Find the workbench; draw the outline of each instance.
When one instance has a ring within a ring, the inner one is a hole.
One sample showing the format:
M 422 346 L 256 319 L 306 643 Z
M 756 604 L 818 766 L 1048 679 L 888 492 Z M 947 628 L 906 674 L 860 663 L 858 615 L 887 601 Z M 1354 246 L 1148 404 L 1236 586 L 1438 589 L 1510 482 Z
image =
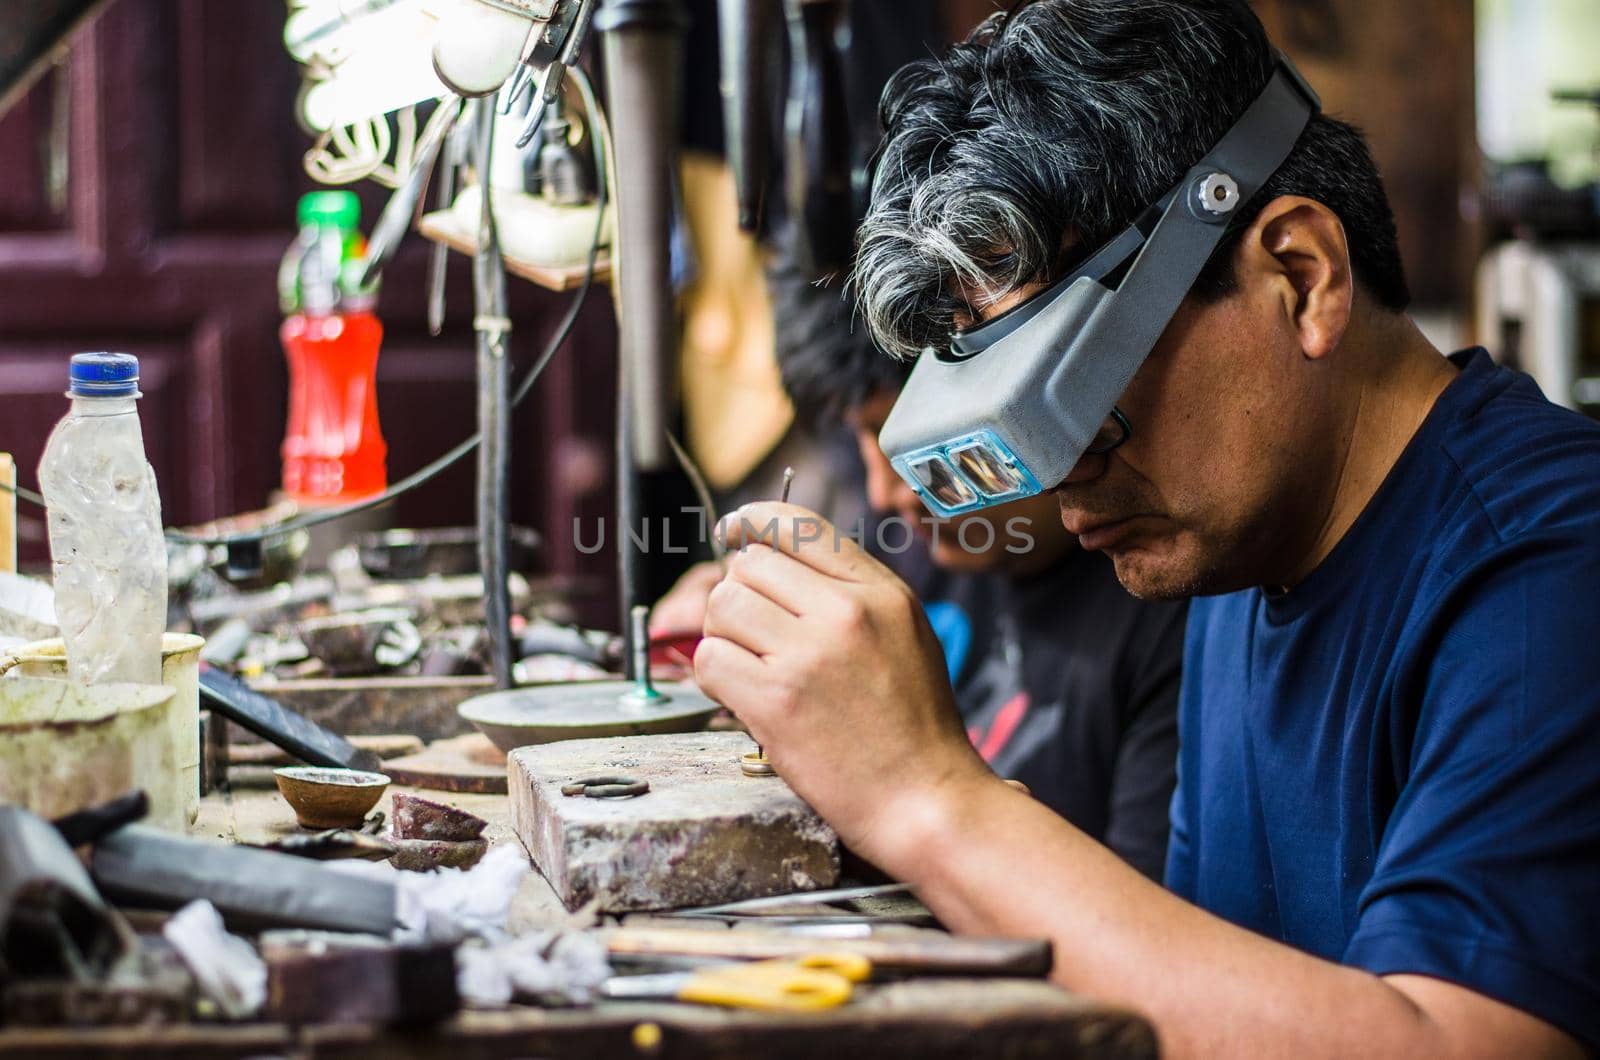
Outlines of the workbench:
M 821 1013 L 782 1015 L 672 1003 L 606 1002 L 589 1009 L 514 1008 L 496 1012 L 468 1011 L 433 1029 L 400 1031 L 359 1025 L 313 1026 L 195 1024 L 183 1027 L 0 1031 L 0 1057 L 216 1058 L 278 1056 L 299 1058 L 388 1057 L 408 1058 L 627 1057 L 768 1060 L 821 1056 L 969 1060 L 1034 1057 L 1140 1060 L 1158 1055 L 1150 1024 L 1134 1013 L 1082 999 L 1037 980 L 923 978 L 863 986 L 848 1005 Z M 204 798 L 194 835 L 231 841 L 262 842 L 298 831 L 291 810 L 274 790 L 241 790 Z M 513 931 L 577 924 L 538 872 L 530 872 L 512 905 Z M 392 786 L 378 807 L 387 814 L 394 791 L 411 791 L 455 805 L 487 820 L 490 845 L 514 843 L 508 799 L 504 795 L 446 794 Z M 646 913 L 607 921 L 628 926 L 659 926 L 667 922 Z

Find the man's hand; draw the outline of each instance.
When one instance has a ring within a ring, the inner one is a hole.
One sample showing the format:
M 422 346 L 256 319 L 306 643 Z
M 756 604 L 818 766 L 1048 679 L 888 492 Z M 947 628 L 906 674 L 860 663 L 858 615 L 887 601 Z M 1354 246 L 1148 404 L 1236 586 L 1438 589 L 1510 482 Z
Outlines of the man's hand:
M 731 709 L 747 725 L 786 781 L 838 830 L 844 843 L 871 861 L 890 853 L 899 819 L 926 793 L 972 782 L 998 783 L 965 738 L 937 643 L 910 588 L 819 516 L 794 505 L 762 503 L 742 507 L 719 526 L 730 549 L 728 575 L 710 594 L 703 640 L 695 656 L 696 676 L 704 692 Z
M 1323 960 L 1223 921 L 1164 890 L 1043 806 L 995 779 L 964 737 L 935 640 L 911 591 L 881 565 L 804 508 L 759 503 L 739 510 L 723 529 L 731 547 L 728 577 L 712 592 L 695 670 L 702 687 L 746 722 L 786 781 L 831 823 L 853 850 L 909 884 L 947 926 L 965 933 L 1053 939 L 1056 980 L 1073 990 L 1139 1008 L 1155 1021 L 1166 1056 L 1582 1057 L 1577 1041 L 1527 1014 L 1459 986 L 1419 976 L 1378 976 Z

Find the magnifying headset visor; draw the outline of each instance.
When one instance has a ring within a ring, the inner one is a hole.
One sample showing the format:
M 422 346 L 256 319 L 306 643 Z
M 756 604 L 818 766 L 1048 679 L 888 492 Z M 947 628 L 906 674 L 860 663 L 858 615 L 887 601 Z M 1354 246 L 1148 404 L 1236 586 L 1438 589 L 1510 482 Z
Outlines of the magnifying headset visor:
M 1321 101 L 1286 58 L 1280 56 L 1274 73 L 1263 91 L 1213 149 L 1166 194 L 1068 276 L 1036 296 L 977 327 L 952 335 L 948 349 L 927 350 L 919 359 L 880 434 L 880 444 L 898 474 L 910 484 L 933 515 L 948 517 L 1038 494 L 1061 483 L 1085 453 L 1109 451 L 1128 439 L 1134 428 L 1116 405 L 1225 235 L 1228 222 L 1284 162 Z

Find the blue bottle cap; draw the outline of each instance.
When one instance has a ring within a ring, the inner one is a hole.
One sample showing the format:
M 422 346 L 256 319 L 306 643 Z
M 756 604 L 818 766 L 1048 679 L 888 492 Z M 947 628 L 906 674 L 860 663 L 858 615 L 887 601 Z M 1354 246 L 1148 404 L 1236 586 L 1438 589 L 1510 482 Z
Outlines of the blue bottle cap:
M 138 397 L 139 363 L 136 357 L 123 353 L 96 352 L 75 354 L 71 359 L 69 396 L 104 397 Z

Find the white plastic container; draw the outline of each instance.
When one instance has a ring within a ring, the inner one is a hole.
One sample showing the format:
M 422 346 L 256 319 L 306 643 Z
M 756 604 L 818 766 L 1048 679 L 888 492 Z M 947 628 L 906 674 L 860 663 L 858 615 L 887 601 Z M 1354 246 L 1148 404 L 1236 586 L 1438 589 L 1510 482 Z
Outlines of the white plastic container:
M 128 354 L 92 353 L 73 356 L 70 373 L 71 410 L 50 435 L 37 475 L 47 504 L 58 623 L 65 643 L 70 677 L 83 686 L 117 681 L 161 685 L 161 639 L 166 627 L 166 555 L 155 474 L 146 460 L 137 410 L 139 361 Z
M 67 680 L 12 676 L 0 681 L 0 803 L 18 804 L 48 819 L 71 813 L 142 788 L 152 804 L 149 823 L 175 831 L 184 831 L 183 806 L 168 731 L 166 710 L 175 694 L 168 687 L 119 684 L 84 687 Z
M 151 822 L 182 822 L 175 825 L 178 830 L 194 823 L 198 815 L 201 756 L 199 737 L 198 679 L 200 653 L 206 641 L 197 635 L 168 632 L 162 639 L 161 669 L 163 685 L 175 692 L 171 700 L 157 709 L 165 716 L 176 781 L 169 786 L 164 778 L 155 782 L 159 792 L 171 791 L 171 796 L 152 791 Z M 67 678 L 66 650 L 60 637 L 22 645 L 0 654 L 0 676 L 10 671 L 14 677 Z M 170 798 L 173 808 L 164 804 Z

